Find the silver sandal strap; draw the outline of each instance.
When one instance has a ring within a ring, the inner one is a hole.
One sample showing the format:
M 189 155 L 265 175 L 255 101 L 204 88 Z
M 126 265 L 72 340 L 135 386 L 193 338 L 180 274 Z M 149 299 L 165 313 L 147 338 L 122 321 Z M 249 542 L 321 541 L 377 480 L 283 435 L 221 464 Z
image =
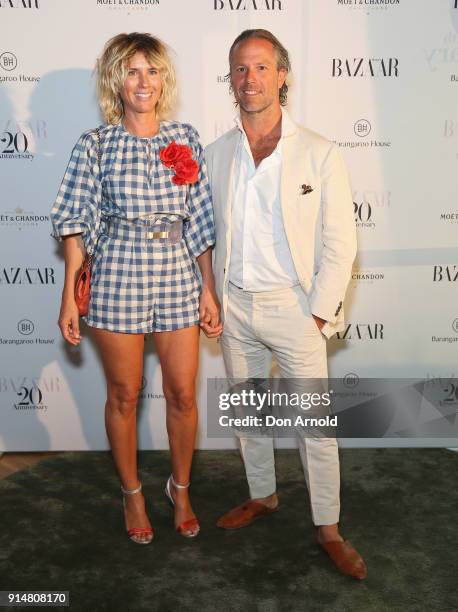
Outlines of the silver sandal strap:
M 189 482 L 185 485 L 177 484 L 172 474 L 170 477 L 171 482 L 175 488 L 180 489 L 185 489 L 189 488 L 190 484 L 190 482 Z
M 121 490 L 124 495 L 133 495 L 141 491 L 142 489 L 142 484 L 140 483 L 139 487 L 136 488 L 131 490 L 124 489 L 122 485 L 121 486 Z

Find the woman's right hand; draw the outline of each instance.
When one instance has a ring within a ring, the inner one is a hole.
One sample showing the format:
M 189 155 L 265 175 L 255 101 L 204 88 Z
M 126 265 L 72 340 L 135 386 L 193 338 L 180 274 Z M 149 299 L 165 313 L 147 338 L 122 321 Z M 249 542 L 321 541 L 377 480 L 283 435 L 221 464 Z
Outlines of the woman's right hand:
M 58 322 L 58 325 L 61 331 L 63 338 L 71 344 L 76 346 L 80 344 L 81 339 L 79 327 L 79 310 L 73 297 L 67 297 L 63 296 L 61 306 Z
M 74 346 L 79 345 L 81 340 L 79 326 L 79 314 L 74 295 L 74 289 L 77 275 L 85 256 L 85 249 L 81 234 L 67 235 L 64 239 L 65 278 L 58 324 L 64 339 Z

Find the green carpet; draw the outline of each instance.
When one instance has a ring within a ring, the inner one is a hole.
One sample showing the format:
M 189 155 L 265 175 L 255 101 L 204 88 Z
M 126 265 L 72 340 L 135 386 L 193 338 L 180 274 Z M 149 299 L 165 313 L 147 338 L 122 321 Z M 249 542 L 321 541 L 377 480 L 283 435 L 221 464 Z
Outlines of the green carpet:
M 71 610 L 85 612 L 199 611 L 238 612 L 316 611 L 363 612 L 454 611 L 458 610 L 457 481 L 458 453 L 437 449 L 348 449 L 341 451 L 342 479 L 341 529 L 363 555 L 368 567 L 368 578 L 363 583 L 339 575 L 316 544 L 298 452 L 289 450 L 277 451 L 277 476 L 281 510 L 243 530 L 226 532 L 214 527 L 219 515 L 248 496 L 240 457 L 236 451 L 198 451 L 195 456 L 191 496 L 203 530 L 195 540 L 187 540 L 172 531 L 172 512 L 162 493 L 170 470 L 168 452 L 141 452 L 139 457 L 141 477 L 155 534 L 154 543 L 145 547 L 129 542 L 123 528 L 121 496 L 109 453 L 63 453 L 0 481 L 0 590 L 70 590 Z

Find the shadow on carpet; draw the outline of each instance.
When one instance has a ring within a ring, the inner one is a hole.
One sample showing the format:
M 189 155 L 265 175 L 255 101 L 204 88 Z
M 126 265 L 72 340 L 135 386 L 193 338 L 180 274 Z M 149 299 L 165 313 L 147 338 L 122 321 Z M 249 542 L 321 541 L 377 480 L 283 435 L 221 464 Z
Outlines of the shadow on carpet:
M 169 452 L 139 452 L 139 463 L 149 514 L 155 530 L 155 540 L 150 546 L 139 546 L 129 541 L 123 527 L 121 497 L 109 452 L 63 453 L 0 481 L 0 590 L 69 590 L 72 610 L 84 612 L 143 612 L 175 610 L 189 612 L 365 611 L 456 611 L 458 607 L 458 555 L 456 518 L 458 505 L 457 453 L 441 449 L 346 449 L 341 451 L 342 489 L 341 529 L 365 558 L 369 576 L 362 583 L 340 575 L 316 544 L 298 451 L 280 450 L 276 456 L 280 511 L 241 530 L 227 532 L 214 527 L 218 516 L 248 497 L 240 456 L 236 451 L 196 451 L 193 471 L 192 500 L 203 530 L 195 540 L 187 540 L 173 531 L 172 512 L 162 492 L 170 471 Z

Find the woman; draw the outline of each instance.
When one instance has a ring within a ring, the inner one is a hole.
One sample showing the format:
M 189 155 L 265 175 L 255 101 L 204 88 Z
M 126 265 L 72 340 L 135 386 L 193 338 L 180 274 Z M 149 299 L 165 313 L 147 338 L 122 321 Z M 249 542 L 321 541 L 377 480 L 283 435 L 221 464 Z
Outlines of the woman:
M 123 493 L 125 523 L 129 537 L 136 543 L 147 544 L 154 538 L 137 473 L 136 450 L 136 405 L 141 384 L 145 333 L 152 333 L 161 365 L 166 406 L 166 417 L 171 453 L 172 475 L 167 483 L 166 492 L 175 509 L 175 527 L 185 537 L 197 536 L 199 525 L 189 499 L 188 489 L 197 422 L 195 387 L 198 358 L 199 324 L 211 338 L 220 335 L 219 307 L 211 267 L 211 247 L 215 243 L 211 201 L 202 150 L 197 133 L 190 125 L 164 120 L 174 101 L 176 88 L 174 71 L 163 42 L 147 34 L 119 34 L 107 42 L 96 69 L 99 101 L 107 126 L 82 134 L 75 147 L 51 214 L 55 238 L 64 239 L 65 278 L 59 324 L 63 337 L 74 346 L 80 343 L 78 312 L 74 296 L 75 279 L 86 252 L 93 253 L 89 311 L 85 319 L 100 353 L 107 381 L 106 428 Z M 195 260 L 201 270 L 201 288 L 196 275 Z

